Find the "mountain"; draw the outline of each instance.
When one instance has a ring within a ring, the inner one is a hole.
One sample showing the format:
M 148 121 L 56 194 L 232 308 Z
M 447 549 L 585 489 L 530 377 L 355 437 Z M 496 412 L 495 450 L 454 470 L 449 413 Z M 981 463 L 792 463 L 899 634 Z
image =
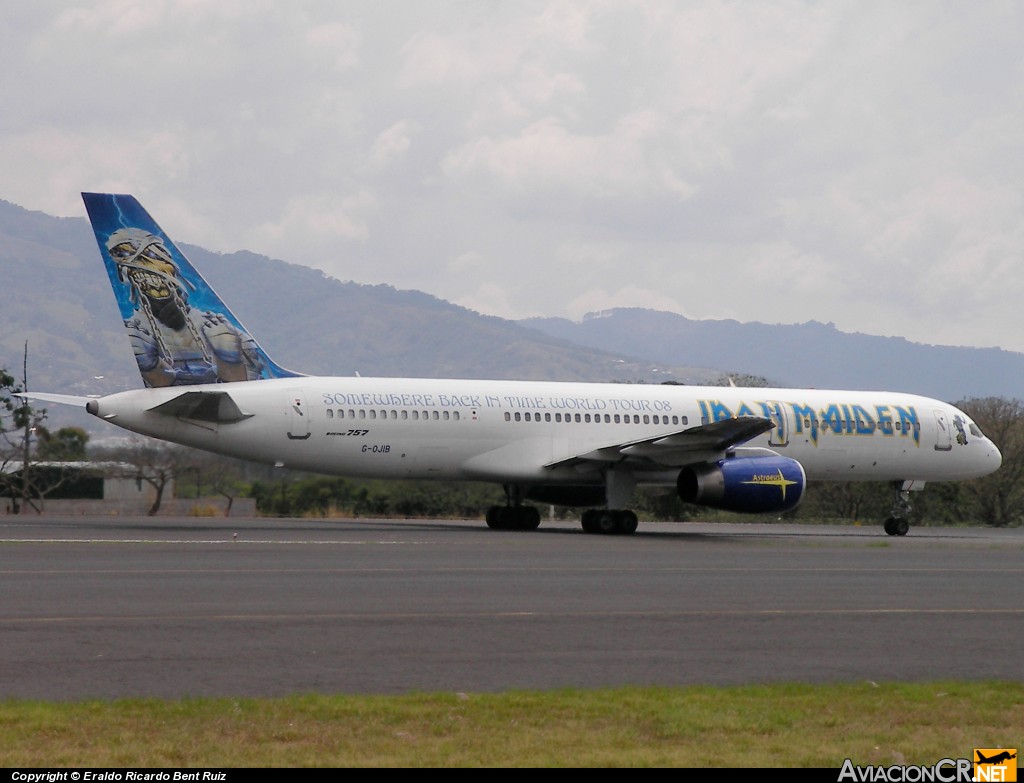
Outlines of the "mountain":
M 972 397 L 1000 396 L 1014 398 L 1024 395 L 1024 354 L 993 348 L 950 347 L 913 343 L 903 338 L 841 332 L 834 325 L 817 322 L 790 325 L 739 322 L 732 320 L 692 320 L 677 314 L 637 308 L 621 308 L 588 315 L 580 323 L 559 318 L 531 319 L 519 322 L 572 343 L 625 353 L 656 363 L 681 363 L 722 368 L 727 371 L 764 376 L 784 386 L 909 391 L 951 401 Z
M 829 324 L 772 325 L 731 321 L 693 321 L 674 314 L 641 309 L 617 309 L 588 317 L 580 323 L 554 318 L 514 322 L 480 314 L 420 292 L 338 281 L 316 270 L 247 252 L 217 254 L 192 245 L 181 247 L 276 361 L 295 370 L 315 374 L 593 381 L 706 382 L 725 371 L 763 376 L 785 386 L 907 390 L 950 400 L 971 396 L 1018 396 L 1024 385 L 1024 355 L 995 349 L 956 348 L 915 344 L 903 339 L 844 333 Z M 29 388 L 78 394 L 107 393 L 140 386 L 140 378 L 89 226 L 85 218 L 57 218 L 0 201 L 0 364 L 20 378 L 24 344 L 29 341 Z M 61 406 L 51 406 L 51 425 L 73 423 L 94 428 L 97 423 L 85 414 L 69 423 Z
M 653 375 L 647 363 L 598 348 L 587 349 L 514 322 L 480 314 L 420 292 L 338 281 L 316 270 L 247 252 L 217 254 L 192 245 L 179 245 L 272 357 L 284 366 L 310 374 L 478 378 L 583 381 L 632 381 L 663 376 L 698 382 L 713 376 L 712 370 L 671 366 Z M 29 343 L 29 388 L 78 394 L 107 393 L 140 386 L 141 382 L 89 224 L 84 218 L 57 218 L 0 201 L 0 308 L 0 364 L 20 379 L 24 344 Z M 58 406 L 50 406 L 51 417 L 60 416 Z

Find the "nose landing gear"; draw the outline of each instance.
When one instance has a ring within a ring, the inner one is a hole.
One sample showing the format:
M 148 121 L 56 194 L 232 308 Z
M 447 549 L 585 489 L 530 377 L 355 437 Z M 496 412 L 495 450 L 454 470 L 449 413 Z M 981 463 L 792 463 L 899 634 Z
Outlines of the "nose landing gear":
M 905 536 L 909 531 L 910 524 L 908 519 L 912 510 L 912 505 L 910 501 L 910 491 L 914 482 L 906 481 L 904 482 L 894 482 L 894 488 L 896 493 L 891 512 L 891 516 L 886 519 L 883 526 L 886 533 L 891 536 Z

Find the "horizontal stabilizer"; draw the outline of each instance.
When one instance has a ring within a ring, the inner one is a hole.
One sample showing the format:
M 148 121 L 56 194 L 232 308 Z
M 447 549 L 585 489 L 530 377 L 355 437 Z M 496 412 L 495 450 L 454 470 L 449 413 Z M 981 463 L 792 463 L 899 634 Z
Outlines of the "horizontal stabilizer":
M 252 414 L 243 413 L 227 392 L 217 391 L 194 391 L 184 393 L 175 398 L 149 409 L 153 412 L 174 417 L 221 424 L 234 423 L 251 417 Z
M 84 408 L 91 398 L 90 397 L 52 393 L 24 392 L 16 392 L 13 396 L 23 397 L 43 401 L 76 406 Z

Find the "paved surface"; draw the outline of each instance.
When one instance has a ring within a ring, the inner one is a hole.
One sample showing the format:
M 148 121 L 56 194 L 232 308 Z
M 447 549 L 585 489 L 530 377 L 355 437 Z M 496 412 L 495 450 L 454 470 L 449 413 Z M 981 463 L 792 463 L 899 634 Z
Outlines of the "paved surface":
M 915 529 L 904 539 L 887 538 L 879 528 L 644 523 L 634 537 L 589 536 L 568 523 L 531 533 L 490 531 L 477 522 L 152 519 L 49 519 L 0 517 L 0 698 L 80 699 L 84 697 L 278 695 L 307 692 L 390 693 L 649 684 L 881 681 L 939 678 L 1024 680 L 1024 530 Z

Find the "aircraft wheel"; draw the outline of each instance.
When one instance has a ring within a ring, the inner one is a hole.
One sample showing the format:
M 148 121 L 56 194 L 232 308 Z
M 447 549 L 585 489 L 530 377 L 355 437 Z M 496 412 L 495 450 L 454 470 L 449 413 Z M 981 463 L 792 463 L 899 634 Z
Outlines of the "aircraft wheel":
M 584 532 L 589 533 L 595 533 L 600 532 L 596 522 L 597 511 L 591 509 L 583 512 L 581 519 L 581 526 Z
M 896 519 L 893 528 L 894 534 L 898 536 L 906 536 L 909 531 L 909 522 L 905 519 Z
M 535 507 L 528 507 L 524 506 L 517 509 L 518 513 L 517 523 L 517 529 L 524 530 L 536 530 L 540 525 L 541 520 L 539 510 Z
M 488 508 L 486 515 L 486 523 L 489 528 L 494 529 L 502 529 L 501 518 L 502 512 L 505 508 L 498 506 L 493 506 Z
M 900 520 L 894 517 L 890 517 L 885 520 L 884 527 L 885 532 L 889 535 L 892 536 L 898 535 L 897 530 L 897 526 Z
M 616 532 L 627 535 L 635 533 L 638 527 L 638 519 L 635 513 L 629 510 L 618 512 L 617 528 Z
M 606 510 L 597 512 L 596 525 L 598 532 L 605 534 L 611 534 L 617 532 L 618 524 L 618 514 L 610 510 Z

